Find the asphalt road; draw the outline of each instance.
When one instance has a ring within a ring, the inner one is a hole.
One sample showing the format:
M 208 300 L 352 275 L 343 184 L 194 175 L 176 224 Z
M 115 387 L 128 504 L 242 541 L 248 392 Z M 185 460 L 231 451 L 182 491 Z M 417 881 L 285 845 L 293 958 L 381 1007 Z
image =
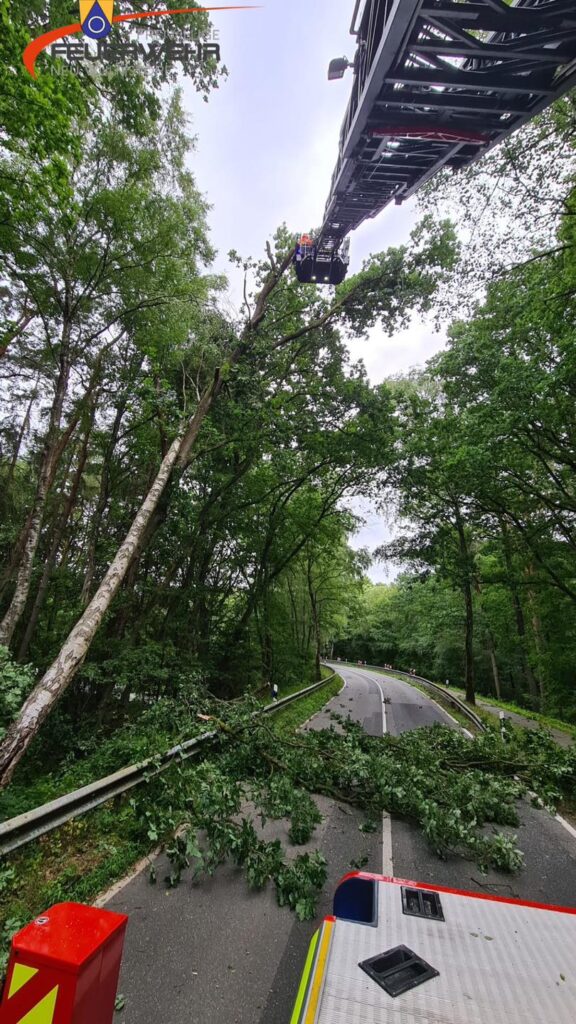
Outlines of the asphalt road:
M 224 865 L 214 877 L 196 886 L 185 880 L 176 890 L 167 890 L 161 881 L 168 867 L 160 857 L 157 867 L 159 882 L 151 887 L 144 872 L 138 875 L 107 901 L 108 908 L 128 913 L 130 918 L 119 990 L 125 997 L 125 1008 L 115 1019 L 121 1024 L 288 1024 L 310 937 L 318 922 L 299 923 L 288 910 L 277 908 L 273 892 L 249 893 L 239 871 Z M 324 798 L 318 803 L 324 817 L 313 841 L 329 859 L 330 873 L 319 907 L 318 920 L 331 911 L 331 895 L 339 878 L 350 869 L 350 862 L 361 855 L 367 858 L 366 870 L 464 888 L 576 906 L 576 839 L 546 814 L 523 805 L 520 844 L 526 855 L 526 870 L 512 878 L 494 873 L 484 877 L 470 864 L 457 859 L 441 861 L 433 855 L 414 826 L 385 817 L 382 835 L 360 833 L 361 814 Z M 426 696 L 408 684 L 373 671 L 337 666 L 347 685 L 307 727 L 322 728 L 330 724 L 331 711 L 358 720 L 371 735 L 393 734 L 438 722 L 458 727 L 447 713 Z M 270 822 L 265 838 L 270 838 L 284 827 Z
M 342 707 L 349 703 L 351 708 L 350 717 L 362 723 L 369 735 L 382 735 L 383 731 L 396 735 L 409 730 L 438 723 L 450 726 L 455 726 L 454 719 L 438 705 L 416 688 L 393 677 L 374 671 L 360 668 L 354 669 L 335 664 L 331 666 L 345 679 L 346 687 L 315 719 L 315 727 L 324 728 L 330 724 L 330 714 L 334 705 L 336 710 L 343 714 Z M 382 707 L 385 712 L 384 727 L 382 721 Z

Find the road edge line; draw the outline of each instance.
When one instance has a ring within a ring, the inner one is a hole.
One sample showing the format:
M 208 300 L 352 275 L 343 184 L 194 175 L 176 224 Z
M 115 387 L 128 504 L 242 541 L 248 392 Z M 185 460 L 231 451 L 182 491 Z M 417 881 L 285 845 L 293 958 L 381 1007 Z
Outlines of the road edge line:
M 576 829 L 565 819 L 561 815 L 557 814 L 555 816 L 555 820 L 559 822 L 566 831 L 568 831 L 571 836 L 576 840 Z
M 392 824 L 392 820 L 391 816 L 388 812 L 384 811 L 382 815 L 382 838 L 381 842 L 382 870 L 383 875 L 393 877 Z M 379 690 L 381 698 L 382 724 L 382 732 L 383 736 L 387 734 L 388 730 L 387 722 L 386 703 L 381 683 L 377 679 L 373 679 Z

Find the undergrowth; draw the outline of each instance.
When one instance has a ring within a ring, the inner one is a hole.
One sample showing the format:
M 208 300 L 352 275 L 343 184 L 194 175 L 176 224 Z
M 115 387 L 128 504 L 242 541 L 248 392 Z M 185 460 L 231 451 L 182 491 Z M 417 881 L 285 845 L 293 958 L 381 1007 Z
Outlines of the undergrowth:
M 201 685 L 188 685 L 186 696 L 180 695 L 178 699 L 164 698 L 147 707 L 133 709 L 134 718 L 128 718 L 106 736 L 99 733 L 73 736 L 59 761 L 46 757 L 40 742 L 20 768 L 10 786 L 0 794 L 0 821 L 13 817 L 115 772 L 131 764 L 135 764 L 205 731 L 207 726 L 197 716 L 199 708 L 225 707 L 227 703 L 211 697 Z M 294 729 L 323 706 L 341 688 L 342 682 L 337 679 L 307 697 L 295 702 L 274 716 L 284 731 Z M 279 696 L 283 697 L 305 687 L 303 683 L 281 688 Z M 323 668 L 323 676 L 333 675 L 329 670 Z
M 12 934 L 40 912 L 55 903 L 68 900 L 90 903 L 106 888 L 127 873 L 138 859 L 146 856 L 159 843 L 155 822 L 158 815 L 142 813 L 142 803 L 172 801 L 173 781 L 169 778 L 143 786 L 137 805 L 126 798 L 118 798 L 21 848 L 0 861 L 0 975 Z M 178 741 L 207 730 L 207 722 L 198 716 L 198 711 L 225 713 L 236 706 L 216 700 L 200 687 L 187 702 L 162 701 L 142 714 L 136 724 L 127 723 L 111 736 L 91 745 L 78 738 L 75 747 L 51 773 L 40 773 L 42 762 L 26 767 L 1 797 L 2 817 L 9 817 L 136 761 L 146 758 Z M 322 707 L 341 686 L 341 680 L 336 679 L 269 718 L 270 727 L 283 733 L 291 732 Z M 303 841 L 308 816 L 317 817 L 315 808 L 306 812 L 305 802 L 295 812 L 292 833 L 293 841 Z M 166 841 L 171 844 L 170 829 L 176 833 L 184 812 L 175 805 L 173 815 L 166 809 L 162 816 Z M 246 714 L 257 706 L 249 701 L 232 714 Z M 291 878 L 288 874 L 283 882 L 284 888 Z

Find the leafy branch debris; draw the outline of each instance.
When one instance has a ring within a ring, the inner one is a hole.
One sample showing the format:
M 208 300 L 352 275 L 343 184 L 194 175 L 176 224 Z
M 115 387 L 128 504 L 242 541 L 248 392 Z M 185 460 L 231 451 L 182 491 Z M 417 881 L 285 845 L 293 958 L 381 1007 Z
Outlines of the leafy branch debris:
M 273 882 L 279 904 L 291 907 L 301 919 L 313 918 L 317 896 L 328 875 L 326 861 L 319 851 L 307 852 L 294 858 L 278 838 L 269 843 L 259 837 L 254 819 L 288 819 L 290 844 L 308 844 L 321 817 L 313 798 L 316 793 L 356 806 L 367 815 L 363 830 L 370 831 L 385 811 L 417 824 L 434 852 L 442 859 L 454 854 L 476 862 L 482 870 L 518 871 L 524 862 L 515 837 L 500 829 L 519 825 L 517 802 L 525 793 L 535 792 L 548 809 L 573 790 L 576 777 L 576 749 L 562 750 L 545 733 L 519 730 L 504 744 L 496 728 L 470 741 L 455 731 L 439 725 L 394 736 L 370 737 L 357 724 L 333 714 L 332 728 L 284 736 L 267 721 L 254 718 L 248 701 L 212 720 L 219 733 L 214 755 L 197 765 L 180 764 L 162 778 L 153 780 L 134 805 L 147 822 L 151 840 L 164 839 L 172 870 L 167 883 L 177 885 L 188 867 L 196 880 L 230 858 L 244 870 L 249 887 L 259 889 Z

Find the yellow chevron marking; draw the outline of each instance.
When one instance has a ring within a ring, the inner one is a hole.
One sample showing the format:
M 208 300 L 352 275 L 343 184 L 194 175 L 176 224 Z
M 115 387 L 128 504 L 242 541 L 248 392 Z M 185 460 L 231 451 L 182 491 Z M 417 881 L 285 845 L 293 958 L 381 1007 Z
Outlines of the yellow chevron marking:
M 17 992 L 33 977 L 38 973 L 38 969 L 22 964 L 16 963 L 13 970 L 8 997 L 9 999 Z
M 46 996 L 17 1023 L 19 1024 L 53 1024 L 56 1002 L 58 994 L 58 986 L 57 986 Z

